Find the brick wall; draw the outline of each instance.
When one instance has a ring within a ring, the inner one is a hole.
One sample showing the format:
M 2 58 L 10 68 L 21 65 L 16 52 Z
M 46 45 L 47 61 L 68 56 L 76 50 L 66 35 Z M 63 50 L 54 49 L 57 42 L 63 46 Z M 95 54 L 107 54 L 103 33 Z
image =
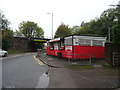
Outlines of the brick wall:
M 12 39 L 11 49 L 21 51 L 26 52 L 31 50 L 28 45 L 28 39 L 27 38 L 15 37 Z

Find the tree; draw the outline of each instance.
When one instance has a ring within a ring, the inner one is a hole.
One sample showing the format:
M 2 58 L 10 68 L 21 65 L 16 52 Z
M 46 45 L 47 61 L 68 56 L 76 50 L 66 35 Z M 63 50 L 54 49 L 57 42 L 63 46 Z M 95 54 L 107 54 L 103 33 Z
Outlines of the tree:
M 89 27 L 88 25 L 89 29 L 88 29 L 90 34 L 94 36 L 101 36 L 101 31 L 100 26 L 101 28 L 100 24 L 99 19 L 94 19 L 89 22 Z
M 120 43 L 120 2 L 119 2 L 116 8 L 115 17 L 115 19 L 117 19 L 115 23 L 115 25 L 113 25 L 112 30 L 113 28 L 112 35 L 113 39 L 113 43 Z
M 77 30 L 76 34 L 83 35 L 88 35 L 88 31 L 90 31 L 88 29 L 89 23 L 84 23 L 84 21 L 83 21 L 80 26 L 78 32 Z
M 12 41 L 13 35 L 13 31 L 11 30 L 2 30 L 2 49 L 4 50 L 8 50 L 8 49 L 10 46 Z
M 7 50 L 10 46 L 13 36 L 13 32 L 14 31 L 10 30 L 9 24 L 10 26 L 10 23 L 6 18 L 4 14 L 3 15 L 2 11 L 0 11 L 0 28 L 1 32 L 0 33 L 2 37 L 0 37 L 1 40 L 2 38 L 2 49 Z
M 74 26 L 71 28 L 72 32 L 72 34 L 75 34 L 79 31 L 80 27 L 76 25 L 77 26 Z
M 120 24 L 118 24 L 112 27 L 113 29 L 113 33 L 112 31 L 113 37 L 113 43 L 120 43 Z
M 2 11 L 0 9 L 0 29 L 6 30 L 10 29 L 9 24 L 10 26 L 10 23 L 6 18 Z
M 22 37 L 22 35 L 21 31 L 16 30 L 14 33 L 14 36 L 17 37 Z
M 113 25 L 115 25 L 114 21 L 116 9 L 112 8 L 106 10 L 101 14 L 100 18 L 96 18 L 87 23 L 82 22 L 79 30 L 78 33 L 78 34 L 82 35 L 80 34 L 85 35 L 100 36 L 106 36 L 107 38 L 108 34 L 108 30 L 109 26 L 111 29 Z M 111 39 L 112 41 L 112 38 Z
M 57 29 L 57 30 L 54 37 L 56 37 L 54 38 L 62 37 L 72 34 L 71 30 L 68 25 L 66 25 L 62 23 Z
M 26 21 L 28 22 L 22 21 L 24 22 L 20 23 L 19 27 L 19 31 L 15 32 L 18 34 L 22 34 L 19 36 L 23 36 L 27 38 L 38 37 L 44 37 L 44 32 L 42 28 L 37 25 L 38 24 L 30 21 Z

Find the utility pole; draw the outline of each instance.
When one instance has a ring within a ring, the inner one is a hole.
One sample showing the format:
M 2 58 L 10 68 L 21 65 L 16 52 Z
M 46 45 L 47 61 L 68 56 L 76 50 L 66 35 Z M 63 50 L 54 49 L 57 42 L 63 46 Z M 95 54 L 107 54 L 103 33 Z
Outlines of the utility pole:
M 110 27 L 108 27 L 108 39 L 110 43 Z
M 51 14 L 52 16 L 52 21 L 51 32 L 51 36 L 53 40 L 53 13 L 48 13 L 46 14 Z

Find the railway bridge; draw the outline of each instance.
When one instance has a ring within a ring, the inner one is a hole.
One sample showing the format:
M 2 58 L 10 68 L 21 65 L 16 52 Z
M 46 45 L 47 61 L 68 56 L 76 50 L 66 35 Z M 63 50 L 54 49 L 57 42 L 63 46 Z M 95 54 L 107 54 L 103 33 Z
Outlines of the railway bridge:
M 25 52 L 28 51 L 36 51 L 38 49 L 42 49 L 45 45 L 43 44 L 50 40 L 52 39 L 44 38 L 32 38 L 18 37 L 13 37 L 11 45 L 11 49 Z

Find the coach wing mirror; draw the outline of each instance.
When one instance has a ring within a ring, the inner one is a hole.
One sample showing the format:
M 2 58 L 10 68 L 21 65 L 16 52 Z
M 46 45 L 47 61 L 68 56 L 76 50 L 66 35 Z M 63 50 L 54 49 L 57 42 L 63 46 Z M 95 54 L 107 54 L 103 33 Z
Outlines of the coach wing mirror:
M 60 47 L 59 50 L 64 50 L 65 48 L 64 47 Z
M 55 49 L 51 47 L 50 49 L 52 50 Z

